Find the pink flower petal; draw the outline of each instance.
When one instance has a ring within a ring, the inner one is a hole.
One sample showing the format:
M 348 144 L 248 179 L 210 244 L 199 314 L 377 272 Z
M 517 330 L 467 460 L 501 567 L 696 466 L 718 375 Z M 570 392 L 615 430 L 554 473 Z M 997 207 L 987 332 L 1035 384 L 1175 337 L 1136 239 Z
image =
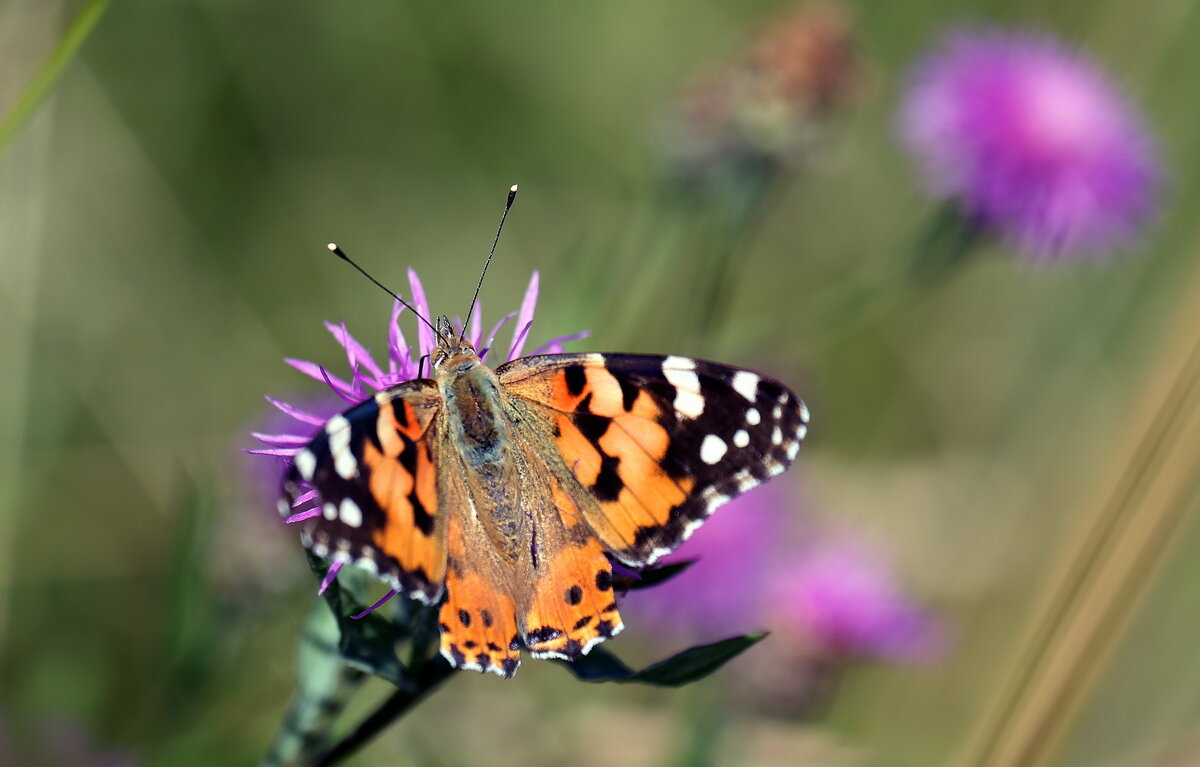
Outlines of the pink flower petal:
M 318 496 L 318 492 L 315 488 L 307 491 L 295 498 L 291 505 L 294 509 L 314 499 Z
M 539 273 L 535 270 L 532 274 L 519 311 L 512 345 L 507 359 L 510 361 L 520 356 L 524 341 L 529 331 L 529 327 L 532 323 L 537 301 L 539 289 Z
M 484 359 L 487 353 L 494 345 L 495 339 L 499 332 L 507 322 L 517 315 L 515 312 L 510 312 L 503 317 L 492 329 L 488 336 L 487 342 L 481 347 L 477 347 L 477 351 L 481 359 Z
M 293 358 L 285 358 L 285 363 L 302 373 L 320 382 L 324 382 L 337 392 L 345 399 L 346 395 L 353 394 L 353 387 L 349 383 L 330 375 L 324 367 L 312 362 Z
M 384 596 L 362 612 L 351 616 L 351 620 L 361 620 L 397 595 L 397 590 L 391 588 Z
M 471 317 L 471 325 L 467 334 L 467 340 L 478 350 L 482 334 L 482 300 L 477 300 L 474 311 Z
M 306 520 L 320 515 L 322 512 L 320 508 L 315 508 L 293 514 L 285 519 L 285 524 L 292 524 Z M 322 593 L 326 587 L 324 584 L 319 593 Z
M 377 378 L 384 374 L 368 350 L 359 343 L 349 332 L 343 320 L 339 325 L 326 321 L 324 324 L 327 329 L 347 352 L 349 367 L 354 368 L 359 362 Z
M 422 284 L 415 271 L 410 266 L 408 273 L 413 307 L 428 320 L 432 321 L 428 308 L 428 304 Z M 435 336 L 431 328 L 423 322 L 418 322 L 418 333 L 420 355 L 431 354 L 435 346 Z
M 337 561 L 332 563 L 321 584 L 318 590 L 318 595 L 323 595 L 328 588 L 334 581 L 341 568 L 343 567 L 344 562 Z
M 522 347 L 532 325 L 532 321 L 526 323 L 519 333 L 515 335 L 513 345 L 510 350 L 506 360 L 510 361 L 519 357 Z
M 290 458 L 294 457 L 298 450 L 297 448 L 261 448 L 257 449 L 243 449 L 243 452 L 248 454 Z
M 251 435 L 260 441 L 275 447 L 301 447 L 311 442 L 311 438 L 297 435 L 283 434 L 267 434 L 259 432 L 252 432 Z
M 326 419 L 308 413 L 286 403 L 271 397 L 267 395 L 266 399 L 274 406 L 284 413 L 299 421 L 310 425 L 319 426 L 323 425 Z
M 585 339 L 590 336 L 590 331 L 584 330 L 579 332 L 558 337 L 550 340 L 540 346 L 531 353 L 531 356 L 542 354 L 558 354 L 564 352 L 563 345 L 568 342 Z

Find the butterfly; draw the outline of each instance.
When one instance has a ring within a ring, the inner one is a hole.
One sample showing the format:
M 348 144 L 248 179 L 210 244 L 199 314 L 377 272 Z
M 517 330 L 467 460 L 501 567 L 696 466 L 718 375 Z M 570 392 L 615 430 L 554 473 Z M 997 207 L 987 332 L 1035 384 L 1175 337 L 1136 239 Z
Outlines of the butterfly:
M 651 565 L 684 541 L 717 507 L 789 467 L 809 426 L 805 404 L 783 384 L 755 372 L 678 356 L 585 353 L 530 356 L 490 369 L 442 316 L 437 322 L 438 343 L 431 360 L 433 377 L 404 382 L 329 420 L 319 434 L 296 454 L 283 486 L 289 507 L 306 485 L 317 488 L 324 512 L 309 522 L 303 538 L 316 555 L 365 567 L 403 595 L 439 607 L 440 653 L 454 666 L 512 677 L 526 648 L 534 658 L 576 659 L 623 628 L 613 592 L 613 560 L 633 568 Z
M 282 514 L 317 497 L 321 513 L 307 512 L 301 539 L 316 556 L 365 568 L 402 595 L 439 608 L 440 652 L 453 666 L 512 677 L 524 649 L 536 658 L 577 659 L 624 628 L 614 594 L 613 562 L 635 569 L 652 565 L 687 539 L 717 507 L 784 470 L 793 462 L 808 429 L 809 409 L 786 385 L 759 373 L 679 356 L 586 353 L 533 355 L 490 368 L 444 315 L 429 325 L 438 340 L 430 355 L 431 375 L 394 385 L 327 421 L 313 439 L 295 452 L 283 482 Z M 334 253 L 363 271 L 333 244 Z M 369 276 L 400 303 L 407 303 Z

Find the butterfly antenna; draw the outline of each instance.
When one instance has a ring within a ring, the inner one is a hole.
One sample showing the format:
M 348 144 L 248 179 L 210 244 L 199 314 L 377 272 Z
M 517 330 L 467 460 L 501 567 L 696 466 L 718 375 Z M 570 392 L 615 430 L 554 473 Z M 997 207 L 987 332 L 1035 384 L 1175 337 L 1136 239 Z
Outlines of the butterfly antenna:
M 483 268 L 476 289 L 460 334 L 460 341 L 465 337 L 465 333 L 476 305 L 479 294 L 490 263 L 495 253 L 506 218 L 514 202 L 518 189 L 518 184 L 513 184 L 509 189 L 505 206 L 494 241 Z
M 347 255 L 337 244 L 331 242 L 326 246 L 333 254 L 352 266 L 373 283 L 387 293 L 398 302 L 412 311 L 414 315 L 431 329 L 437 337 L 444 341 L 449 342 L 427 318 L 420 314 L 417 309 L 394 292 L 385 286 L 351 259 Z

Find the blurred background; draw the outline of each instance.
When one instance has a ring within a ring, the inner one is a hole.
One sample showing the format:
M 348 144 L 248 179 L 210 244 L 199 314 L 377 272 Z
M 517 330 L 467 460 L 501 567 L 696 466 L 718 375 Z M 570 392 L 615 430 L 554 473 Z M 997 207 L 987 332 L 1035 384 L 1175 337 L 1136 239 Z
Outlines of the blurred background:
M 709 679 L 681 690 L 581 683 L 551 663 L 527 662 L 512 681 L 463 673 L 347 763 L 365 765 L 1157 765 L 1200 765 L 1200 533 L 1195 524 L 1200 401 L 1199 143 L 1200 8 L 1192 0 L 794 4 L 783 2 L 466 3 L 3 0 L 0 12 L 0 284 L 0 762 L 18 765 L 254 765 L 264 756 L 295 689 L 298 634 L 316 597 L 300 544 L 274 511 L 273 459 L 243 454 L 271 418 L 264 394 L 303 404 L 330 392 L 281 363 L 285 356 L 319 361 L 343 376 L 345 355 L 321 324 L 343 320 L 364 346 L 384 350 L 390 301 L 324 250 L 331 239 L 396 290 L 416 268 L 436 313 L 464 314 L 510 183 L 522 186 L 482 296 L 486 326 L 517 306 L 533 269 L 542 280 L 531 344 L 586 328 L 592 336 L 571 349 L 689 354 L 764 370 L 793 385 L 813 411 L 811 433 L 792 472 L 740 502 L 749 526 L 695 538 L 702 563 L 658 594 L 631 595 L 617 654 L 643 664 L 695 642 L 767 627 L 776 633 Z M 957 239 L 900 134 L 899 115 L 915 65 L 953 26 L 1037 31 L 1087 55 L 1140 116 L 1163 173 L 1136 233 L 1105 257 L 1032 258 L 1003 236 Z M 372 680 L 355 695 L 338 728 L 359 721 L 388 690 Z M 656 621 L 652 599 L 703 612 L 696 620 Z M 913 270 L 932 251 L 952 258 Z M 754 582 L 772 597 L 749 606 Z

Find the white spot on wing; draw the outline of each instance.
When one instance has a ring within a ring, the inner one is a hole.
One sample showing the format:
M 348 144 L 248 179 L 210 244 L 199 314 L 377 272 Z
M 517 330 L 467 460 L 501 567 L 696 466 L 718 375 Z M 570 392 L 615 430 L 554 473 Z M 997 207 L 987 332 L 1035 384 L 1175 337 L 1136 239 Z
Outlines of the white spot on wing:
M 675 356 L 669 356 L 664 359 L 662 367 L 664 375 L 676 390 L 676 396 L 673 404 L 676 411 L 685 418 L 694 419 L 703 413 L 705 404 L 704 399 L 700 392 L 700 383 L 695 371 L 695 362 L 687 358 Z
M 748 470 L 743 469 L 733 476 L 733 480 L 738 488 L 739 492 L 745 492 L 759 484 L 759 480 L 754 477 Z
M 315 471 L 316 465 L 316 457 L 309 449 L 301 449 L 295 456 L 294 462 L 297 469 L 302 477 L 307 481 L 311 481 Z
M 789 443 L 786 450 L 788 460 L 793 461 L 798 453 L 800 444 L 797 440 Z
M 734 374 L 732 381 L 732 387 L 745 398 L 753 404 L 756 400 L 758 388 L 760 380 L 759 376 L 749 371 L 739 371 Z
M 330 453 L 334 461 L 334 468 L 338 475 L 347 480 L 353 479 L 357 472 L 357 463 L 350 449 L 351 431 L 351 425 L 343 415 L 336 415 L 327 422 L 325 429 L 328 436 Z
M 778 445 L 782 443 L 782 434 L 781 429 L 777 426 L 775 426 L 772 432 L 771 437 L 771 441 L 773 445 Z
M 803 421 L 807 424 L 810 418 L 810 414 L 808 409 L 805 403 L 800 402 L 799 407 L 799 411 L 802 422 Z
M 587 655 L 594 646 L 606 640 L 614 637 L 622 631 L 624 627 L 623 623 L 619 621 L 611 628 L 608 636 L 604 636 L 598 635 L 588 640 L 581 649 L 581 655 Z
M 734 433 L 733 442 L 736 447 L 743 448 L 749 444 L 749 436 L 747 431 L 743 429 L 739 429 Z
M 702 497 L 705 501 L 706 513 L 711 514 L 716 508 L 730 500 L 728 496 L 722 494 L 713 487 L 707 487 L 702 492 Z M 693 529 L 703 523 L 703 518 L 689 523 L 688 528 Z
M 341 503 L 339 509 L 339 517 L 343 523 L 353 528 L 357 528 L 361 526 L 363 519 L 362 512 L 359 506 L 350 498 L 344 498 Z
M 323 507 L 323 514 L 326 519 L 331 521 L 336 519 L 338 515 L 337 509 L 332 502 L 326 502 Z
M 701 460 L 710 465 L 715 464 L 720 461 L 727 451 L 727 445 L 723 440 L 713 434 L 709 434 L 704 439 L 701 446 L 700 453 Z
M 807 426 L 803 424 L 797 429 L 797 435 L 798 439 L 802 440 L 806 438 L 807 432 Z
M 759 412 L 756 408 L 750 408 L 746 414 L 746 421 L 748 425 L 755 426 L 761 422 L 761 416 Z

